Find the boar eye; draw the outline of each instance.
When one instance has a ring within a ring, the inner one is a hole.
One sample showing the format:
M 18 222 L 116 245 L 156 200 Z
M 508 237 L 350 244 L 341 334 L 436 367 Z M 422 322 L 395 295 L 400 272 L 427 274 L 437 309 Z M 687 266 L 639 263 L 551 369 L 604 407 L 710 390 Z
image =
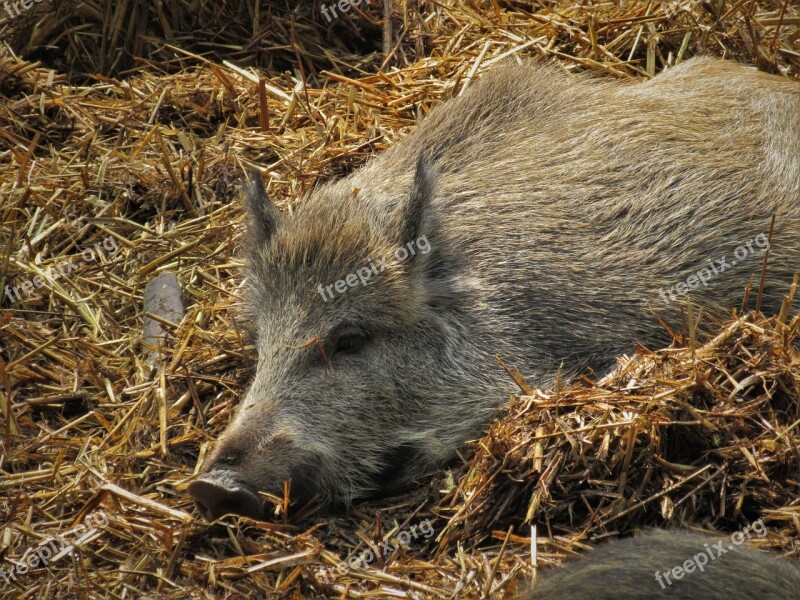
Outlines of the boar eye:
M 364 337 L 359 333 L 346 333 L 337 338 L 335 353 L 346 353 L 350 354 L 355 353 L 361 350 L 364 344 Z

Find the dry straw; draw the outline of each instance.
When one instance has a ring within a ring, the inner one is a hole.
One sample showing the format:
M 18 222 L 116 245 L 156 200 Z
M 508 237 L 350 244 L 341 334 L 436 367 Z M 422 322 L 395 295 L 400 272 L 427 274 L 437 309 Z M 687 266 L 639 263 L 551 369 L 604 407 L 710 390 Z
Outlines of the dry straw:
M 587 542 L 654 525 L 733 530 L 761 515 L 770 533 L 757 543 L 797 556 L 800 536 L 800 381 L 800 357 L 792 345 L 799 321 L 787 308 L 778 319 L 734 318 L 709 342 L 691 340 L 690 348 L 640 352 L 599 384 L 581 382 L 557 391 L 526 390 L 452 468 L 435 475 L 432 484 L 395 500 L 362 504 L 346 515 L 327 515 L 312 507 L 282 510 L 270 524 L 227 517 L 213 526 L 199 521 L 184 490 L 207 446 L 222 431 L 252 372 L 255 356 L 238 313 L 242 208 L 237 199 L 240 160 L 262 166 L 270 193 L 287 209 L 320 179 L 341 175 L 397 141 L 434 105 L 464 89 L 495 63 L 521 58 L 552 59 L 565 68 L 632 80 L 645 78 L 700 52 L 724 56 L 792 77 L 800 75 L 800 12 L 788 2 L 663 2 L 396 1 L 385 41 L 382 8 L 365 5 L 327 25 L 316 2 L 178 0 L 170 3 L 61 0 L 0 22 L 0 286 L 30 279 L 112 235 L 120 251 L 46 283 L 34 296 L 0 310 L 0 566 L 12 564 L 41 541 L 62 535 L 101 509 L 110 522 L 45 569 L 33 568 L 0 590 L 2 598 L 205 598 L 209 597 L 505 598 L 532 576 L 529 523 L 538 525 L 538 565 L 545 568 L 584 548 Z M 185 318 L 158 322 L 169 335 L 159 360 L 148 363 L 142 342 L 143 298 L 146 282 L 161 272 L 175 272 L 184 291 Z M 340 576 L 334 567 L 426 519 L 438 534 Z M 329 587 L 319 578 L 334 572 Z

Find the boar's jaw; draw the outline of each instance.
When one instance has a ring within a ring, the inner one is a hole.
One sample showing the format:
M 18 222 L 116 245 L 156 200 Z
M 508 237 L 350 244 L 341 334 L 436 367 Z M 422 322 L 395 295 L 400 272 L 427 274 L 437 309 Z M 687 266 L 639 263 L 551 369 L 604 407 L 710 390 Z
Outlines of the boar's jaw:
M 371 494 L 374 498 L 401 492 L 410 487 L 414 482 L 407 478 L 408 467 L 420 458 L 417 448 L 413 444 L 405 443 L 392 449 L 384 454 L 381 461 L 384 465 L 381 471 L 373 477 L 373 482 L 377 489 Z
M 259 520 L 264 517 L 264 504 L 258 494 L 247 485 L 235 480 L 229 471 L 211 471 L 200 478 L 190 483 L 188 489 L 200 513 L 208 520 L 214 520 L 228 514 L 235 514 Z

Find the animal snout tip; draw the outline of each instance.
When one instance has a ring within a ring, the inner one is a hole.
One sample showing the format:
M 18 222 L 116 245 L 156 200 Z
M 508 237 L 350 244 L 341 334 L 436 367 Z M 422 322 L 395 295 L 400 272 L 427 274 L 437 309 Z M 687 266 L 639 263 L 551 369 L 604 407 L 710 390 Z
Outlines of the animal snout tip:
M 208 475 L 189 483 L 188 490 L 198 510 L 205 519 L 213 520 L 228 514 L 243 516 L 259 520 L 263 518 L 264 512 L 264 505 L 262 500 L 255 492 L 244 485 Z

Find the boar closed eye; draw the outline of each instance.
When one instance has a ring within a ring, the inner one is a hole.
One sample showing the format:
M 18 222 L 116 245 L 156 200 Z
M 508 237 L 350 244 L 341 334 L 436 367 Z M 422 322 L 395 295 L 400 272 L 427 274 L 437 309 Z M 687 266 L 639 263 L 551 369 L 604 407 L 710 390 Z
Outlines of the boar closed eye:
M 360 333 L 346 333 L 338 337 L 336 341 L 335 352 L 337 354 L 343 353 L 344 354 L 353 354 L 358 352 L 364 347 L 364 336 Z

